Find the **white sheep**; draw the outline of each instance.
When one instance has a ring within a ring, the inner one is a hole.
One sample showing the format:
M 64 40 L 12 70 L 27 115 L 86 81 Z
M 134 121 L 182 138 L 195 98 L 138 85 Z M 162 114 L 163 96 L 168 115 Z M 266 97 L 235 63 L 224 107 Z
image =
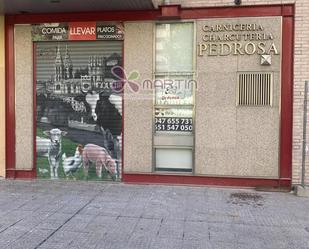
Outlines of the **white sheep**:
M 50 174 L 52 179 L 58 178 L 58 171 L 61 153 L 62 147 L 61 142 L 62 136 L 64 136 L 68 133 L 65 131 L 61 131 L 60 129 L 56 128 L 54 129 L 49 130 L 51 131 L 45 131 L 43 132 L 49 139 L 44 138 L 36 137 L 37 151 L 37 155 L 45 156 L 47 155 L 49 163 L 50 169 Z

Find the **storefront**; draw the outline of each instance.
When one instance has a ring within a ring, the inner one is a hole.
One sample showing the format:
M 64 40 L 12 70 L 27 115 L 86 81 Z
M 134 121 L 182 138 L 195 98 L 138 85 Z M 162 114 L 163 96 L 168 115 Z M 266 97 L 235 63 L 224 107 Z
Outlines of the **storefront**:
M 128 182 L 148 183 L 208 184 L 238 186 L 290 186 L 292 182 L 292 125 L 293 89 L 294 5 L 278 5 L 204 8 L 183 8 L 179 5 L 165 5 L 155 10 L 34 15 L 7 15 L 6 20 L 6 111 L 6 146 L 7 150 L 6 177 L 11 178 L 30 178 L 96 180 L 112 180 Z

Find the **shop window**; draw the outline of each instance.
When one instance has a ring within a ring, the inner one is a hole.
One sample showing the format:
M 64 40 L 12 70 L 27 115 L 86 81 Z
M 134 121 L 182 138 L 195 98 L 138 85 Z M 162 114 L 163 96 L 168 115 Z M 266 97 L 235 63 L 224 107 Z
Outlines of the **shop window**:
M 155 84 L 155 97 L 156 105 L 178 105 L 182 106 L 189 105 L 193 105 L 194 103 L 193 94 L 195 85 L 195 81 L 192 79 L 192 75 L 187 76 L 187 75 L 180 76 L 172 75 L 166 75 L 164 76 L 160 75 L 156 77 Z
M 180 22 L 178 23 L 160 23 L 156 25 L 155 50 L 155 74 L 154 131 L 154 142 L 155 170 L 160 171 L 180 171 L 191 172 L 193 167 L 193 144 L 192 144 L 194 132 L 194 94 L 196 86 L 194 79 L 194 22 Z
M 194 26 L 192 22 L 185 22 L 183 23 L 172 23 L 156 24 L 156 49 L 155 70 L 156 74 L 163 73 L 163 74 L 170 73 L 178 73 L 193 72 L 193 53 L 194 31 Z
M 190 172 L 192 168 L 192 150 L 188 149 L 170 149 L 164 148 L 166 149 L 156 149 L 156 164 L 157 170 L 166 171 L 177 171 L 181 169 L 183 169 L 180 171 L 186 171 Z
M 156 133 L 178 133 L 182 134 L 184 133 L 188 133 L 192 134 L 193 130 L 193 110 L 190 108 L 155 108 L 155 129 Z

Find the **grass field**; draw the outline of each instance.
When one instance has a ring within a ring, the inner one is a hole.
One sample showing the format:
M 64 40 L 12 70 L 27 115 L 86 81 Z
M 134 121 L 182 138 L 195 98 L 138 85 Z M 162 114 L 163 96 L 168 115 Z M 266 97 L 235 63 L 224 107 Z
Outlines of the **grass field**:
M 49 163 L 47 157 L 37 156 L 36 160 L 36 164 L 37 176 L 39 178 L 50 179 L 50 170 Z M 69 139 L 63 136 L 62 141 L 62 154 L 65 153 L 67 157 L 74 156 L 76 148 L 78 144 Z M 58 169 L 58 175 L 59 179 L 67 179 L 86 180 L 84 176 L 83 169 L 82 165 L 73 175 L 73 177 L 66 178 L 62 165 L 62 158 L 60 161 L 60 165 Z M 104 168 L 102 174 L 102 179 L 101 179 L 96 176 L 95 167 L 94 165 L 90 165 L 89 171 L 88 174 L 88 180 L 96 181 L 97 180 L 111 180 L 111 178 L 107 172 L 106 172 Z M 36 134 L 37 136 L 47 138 L 44 134 L 42 129 L 38 128 L 37 127 Z

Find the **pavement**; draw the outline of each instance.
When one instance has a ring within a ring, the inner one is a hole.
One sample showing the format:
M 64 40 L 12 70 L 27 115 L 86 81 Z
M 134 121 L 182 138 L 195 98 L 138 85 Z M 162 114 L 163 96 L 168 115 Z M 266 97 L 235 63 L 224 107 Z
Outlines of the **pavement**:
M 36 181 L 0 180 L 0 249 L 152 249 L 286 249 L 309 249 L 309 198 L 298 197 L 290 193 L 266 192 L 259 192 L 248 189 L 240 189 L 205 187 L 147 185 L 132 185 L 119 183 L 34 180 Z

